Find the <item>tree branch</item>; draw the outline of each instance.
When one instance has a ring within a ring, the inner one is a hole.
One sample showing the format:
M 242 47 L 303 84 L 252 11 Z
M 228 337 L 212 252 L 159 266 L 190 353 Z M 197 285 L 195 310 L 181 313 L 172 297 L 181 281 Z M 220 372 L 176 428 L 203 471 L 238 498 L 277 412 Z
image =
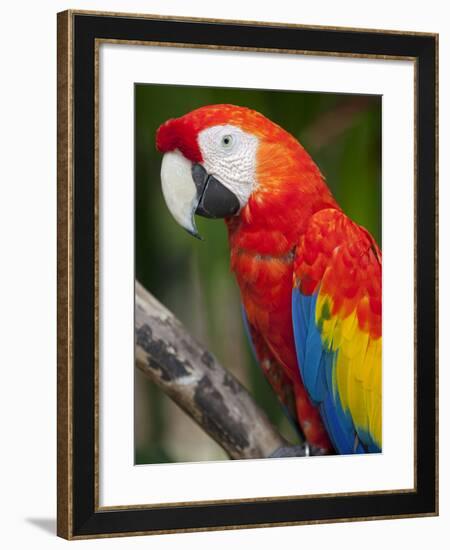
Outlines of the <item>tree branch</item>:
M 279 449 L 288 447 L 288 443 L 276 430 L 248 392 L 233 375 L 219 364 L 212 354 L 203 348 L 187 331 L 174 315 L 145 290 L 140 283 L 136 282 L 135 323 L 136 353 L 136 366 L 168 395 L 210 435 L 233 459 L 254 458 L 263 458 L 271 456 L 287 456 L 279 453 Z M 304 455 L 304 448 L 296 448 L 295 456 Z

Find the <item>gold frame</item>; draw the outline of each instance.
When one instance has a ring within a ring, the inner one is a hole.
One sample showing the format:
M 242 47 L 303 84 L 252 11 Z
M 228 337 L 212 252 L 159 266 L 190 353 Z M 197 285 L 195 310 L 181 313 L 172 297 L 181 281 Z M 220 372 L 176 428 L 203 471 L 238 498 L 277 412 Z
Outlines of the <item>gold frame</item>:
M 332 523 L 418 517 L 418 514 L 371 516 L 325 520 L 282 522 L 276 523 L 134 532 L 93 535 L 74 535 L 72 518 L 73 482 L 72 474 L 73 430 L 72 422 L 73 412 L 72 396 L 73 330 L 72 324 L 73 268 L 72 244 L 73 230 L 73 122 L 73 38 L 72 29 L 73 17 L 77 15 L 88 15 L 196 22 L 248 24 L 259 26 L 347 31 L 353 32 L 360 31 L 377 34 L 384 33 L 411 36 L 426 36 L 434 38 L 438 46 L 438 34 L 433 33 L 342 27 L 215 19 L 83 10 L 69 10 L 58 14 L 58 51 L 57 55 L 58 75 L 58 130 L 57 134 L 58 208 L 58 260 L 57 264 L 58 284 L 57 311 L 58 337 L 58 373 L 57 380 L 58 402 L 57 408 L 58 424 L 57 428 L 58 446 L 57 462 L 58 492 L 58 503 L 57 534 L 69 540 L 137 535 L 193 532 L 310 524 Z M 333 493 L 314 495 L 215 500 L 192 502 L 182 502 L 145 505 L 99 506 L 99 471 L 98 448 L 99 418 L 99 355 L 98 342 L 99 310 L 98 306 L 99 246 L 98 218 L 99 214 L 99 128 L 98 119 L 99 97 L 99 49 L 101 44 L 108 43 L 237 51 L 247 51 L 296 55 L 332 56 L 376 59 L 407 60 L 414 62 L 415 98 L 414 129 L 416 129 L 417 101 L 417 80 L 418 66 L 416 57 L 328 52 L 320 52 L 309 50 L 284 50 L 269 48 L 205 45 L 148 41 L 101 39 L 95 38 L 95 433 L 95 511 L 123 510 L 215 504 L 317 498 L 336 496 L 369 495 L 415 492 L 417 487 L 417 470 L 416 466 L 417 446 L 414 440 L 414 488 L 408 489 Z M 419 514 L 424 517 L 438 515 L 439 495 L 438 449 L 436 455 L 436 512 Z M 417 137 L 415 133 L 414 156 L 414 217 L 416 221 Z M 417 364 L 414 359 L 414 426 L 417 419 Z M 436 415 L 438 415 L 438 375 L 436 375 Z M 414 262 L 416 267 L 417 256 L 416 252 L 417 236 L 415 231 L 414 240 Z M 436 115 L 438 112 L 438 78 L 436 78 Z M 438 227 L 437 210 L 438 196 L 436 183 L 436 231 Z M 436 182 L 438 177 L 438 152 L 436 148 Z M 436 269 L 438 265 L 438 242 L 436 242 Z M 436 333 L 436 354 L 438 350 L 438 333 Z M 438 76 L 438 58 L 436 54 L 436 73 Z M 436 327 L 438 315 L 438 306 L 436 302 Z M 438 124 L 436 120 L 436 140 L 438 137 Z M 414 299 L 416 305 L 416 284 L 415 280 Z M 438 290 L 438 282 L 436 273 L 436 294 Z M 416 350 L 416 330 L 414 344 Z

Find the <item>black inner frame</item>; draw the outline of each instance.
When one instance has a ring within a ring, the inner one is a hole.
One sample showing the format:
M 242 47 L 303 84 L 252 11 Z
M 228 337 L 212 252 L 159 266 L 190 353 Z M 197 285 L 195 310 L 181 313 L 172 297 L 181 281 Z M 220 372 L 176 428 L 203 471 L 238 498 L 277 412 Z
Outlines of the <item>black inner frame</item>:
M 435 396 L 436 388 L 435 315 L 436 311 L 435 262 L 436 239 L 435 208 L 436 110 L 435 105 L 436 63 L 436 39 L 430 35 L 408 35 L 358 31 L 279 27 L 268 24 L 221 23 L 78 14 L 73 16 L 74 58 L 74 227 L 73 261 L 74 289 L 73 312 L 73 535 L 112 534 L 236 526 L 383 516 L 422 515 L 436 512 L 436 440 L 436 417 Z M 281 49 L 414 57 L 418 60 L 417 101 L 417 251 L 416 281 L 417 285 L 416 317 L 417 321 L 417 434 L 417 491 L 413 492 L 262 501 L 164 507 L 95 512 L 94 469 L 95 426 L 94 421 L 95 396 L 94 375 L 95 366 L 94 303 L 94 207 L 95 201 L 94 170 L 95 114 L 94 105 L 95 87 L 94 44 L 96 38 Z

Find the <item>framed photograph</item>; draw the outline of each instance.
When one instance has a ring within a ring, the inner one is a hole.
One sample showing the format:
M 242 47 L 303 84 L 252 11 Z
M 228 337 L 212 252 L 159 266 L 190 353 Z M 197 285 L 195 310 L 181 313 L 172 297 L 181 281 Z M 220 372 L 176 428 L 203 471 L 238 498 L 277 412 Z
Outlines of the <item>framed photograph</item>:
M 58 534 L 66 539 L 227 529 L 434 515 L 438 513 L 437 401 L 437 78 L 438 38 L 436 34 L 73 11 L 58 13 Z

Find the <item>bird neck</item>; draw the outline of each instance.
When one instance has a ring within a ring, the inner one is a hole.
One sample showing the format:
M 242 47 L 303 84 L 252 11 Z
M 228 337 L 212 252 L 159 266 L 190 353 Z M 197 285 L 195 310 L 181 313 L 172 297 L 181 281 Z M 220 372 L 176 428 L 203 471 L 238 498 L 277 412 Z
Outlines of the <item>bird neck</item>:
M 277 257 L 284 256 L 293 250 L 305 230 L 311 215 L 324 208 L 339 208 L 316 164 L 297 141 L 293 139 L 283 143 L 271 143 L 260 146 L 258 157 L 257 184 L 245 206 L 238 215 L 226 220 L 229 234 L 230 246 L 243 252 Z

